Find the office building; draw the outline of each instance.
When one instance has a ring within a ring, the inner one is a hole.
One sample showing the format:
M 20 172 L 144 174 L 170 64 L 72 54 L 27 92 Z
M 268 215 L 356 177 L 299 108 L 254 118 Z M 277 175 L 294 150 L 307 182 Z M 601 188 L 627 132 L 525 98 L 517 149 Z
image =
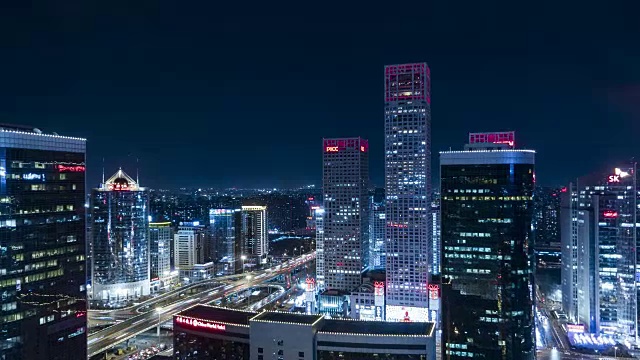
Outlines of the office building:
M 563 306 L 570 320 L 585 325 L 586 332 L 608 334 L 634 341 L 637 337 L 638 312 L 636 284 L 638 271 L 637 252 L 640 194 L 638 187 L 637 167 L 634 162 L 625 166 L 612 168 L 608 171 L 582 177 L 561 191 L 562 283 Z
M 369 178 L 368 159 L 368 141 L 361 138 L 344 138 L 340 139 L 323 139 L 323 185 L 324 217 L 323 221 L 324 279 L 324 287 L 329 290 L 349 292 L 361 284 L 361 273 L 368 264 L 368 205 L 368 182 Z
M 86 274 L 85 211 L 85 139 L 48 134 L 34 128 L 0 124 L 0 227 L 0 285 L 2 289 L 0 321 L 0 359 L 42 360 L 51 358 L 51 354 L 58 354 L 57 359 L 87 358 Z
M 385 241 L 386 231 L 386 218 L 384 193 L 383 189 L 376 189 L 375 194 L 370 196 L 369 207 L 369 263 L 368 265 L 370 269 L 384 269 L 386 265 Z
M 248 359 L 265 360 L 270 359 L 295 360 L 374 359 L 407 360 L 413 359 L 428 360 L 435 360 L 434 323 L 397 323 L 326 319 L 319 315 L 272 312 L 268 311 L 256 313 L 202 305 L 197 305 L 174 316 L 173 324 L 174 334 L 174 359 L 181 360 L 198 358 L 207 359 Z
M 545 249 L 560 249 L 560 217 L 561 197 L 562 193 L 560 188 L 536 187 L 536 191 L 534 203 L 534 224 L 535 244 L 536 248 Z
M 440 259 L 441 251 L 440 253 L 441 239 L 441 231 L 440 224 L 441 220 L 440 213 L 440 192 L 434 192 L 432 199 L 431 210 L 432 232 L 431 260 L 431 268 L 432 280 L 434 275 L 440 275 Z
M 266 262 L 266 257 L 268 253 L 269 246 L 267 220 L 267 210 L 266 206 L 241 206 L 242 216 L 242 228 L 243 254 L 248 258 L 256 259 L 254 260 L 259 263 Z
M 176 269 L 181 270 L 188 270 L 197 264 L 203 264 L 207 262 L 205 256 L 205 244 L 207 240 L 206 232 L 199 222 L 181 222 L 179 225 L 178 230 L 174 236 L 174 244 L 175 248 L 174 252 Z
M 325 282 L 325 269 L 324 234 L 324 208 L 320 207 L 314 210 L 314 223 L 316 231 L 316 286 L 319 292 L 320 292 L 326 289 Z
M 469 357 L 491 359 L 535 359 L 533 256 L 532 233 L 535 151 L 511 149 L 509 144 L 473 141 L 475 134 L 470 134 L 470 144 L 462 151 L 440 152 L 441 174 L 441 251 L 442 353 L 444 359 L 465 359 Z
M 385 184 L 387 229 L 386 236 L 386 290 L 387 320 L 402 321 L 408 316 L 413 321 L 427 321 L 429 268 L 431 263 L 430 251 L 431 245 L 431 159 L 431 104 L 430 70 L 426 63 L 407 64 L 386 66 L 384 71 L 385 81 Z
M 210 228 L 213 246 L 217 250 L 213 259 L 219 266 L 221 272 L 226 275 L 236 274 L 242 272 L 242 264 L 243 244 L 241 240 L 241 209 L 210 209 Z
M 150 222 L 149 227 L 150 257 L 151 261 L 151 281 L 164 279 L 169 276 L 171 271 L 170 264 L 170 249 L 172 237 L 172 231 L 171 222 Z
M 150 268 L 148 215 L 148 192 L 121 169 L 103 183 L 100 188 L 92 189 L 91 204 L 91 213 L 93 241 L 92 286 L 92 300 L 107 302 L 117 302 L 146 295 L 150 293 Z

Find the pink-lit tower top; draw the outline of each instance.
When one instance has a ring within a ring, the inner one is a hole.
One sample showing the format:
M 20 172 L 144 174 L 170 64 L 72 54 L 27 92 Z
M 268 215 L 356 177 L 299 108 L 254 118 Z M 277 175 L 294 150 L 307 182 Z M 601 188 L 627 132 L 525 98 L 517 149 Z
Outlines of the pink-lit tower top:
M 385 67 L 385 101 L 389 102 L 394 101 L 421 100 L 431 103 L 430 69 L 426 63 L 412 63 L 414 64 L 391 65 Z

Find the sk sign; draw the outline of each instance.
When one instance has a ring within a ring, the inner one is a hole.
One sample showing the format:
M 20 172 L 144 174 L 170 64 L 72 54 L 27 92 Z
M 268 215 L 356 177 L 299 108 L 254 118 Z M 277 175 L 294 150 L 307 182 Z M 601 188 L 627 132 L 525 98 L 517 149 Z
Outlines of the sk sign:
M 621 178 L 623 178 L 629 176 L 629 173 L 627 172 L 622 171 L 620 168 L 615 168 L 614 171 L 614 175 L 609 175 L 608 178 L 608 182 L 611 183 L 619 183 Z

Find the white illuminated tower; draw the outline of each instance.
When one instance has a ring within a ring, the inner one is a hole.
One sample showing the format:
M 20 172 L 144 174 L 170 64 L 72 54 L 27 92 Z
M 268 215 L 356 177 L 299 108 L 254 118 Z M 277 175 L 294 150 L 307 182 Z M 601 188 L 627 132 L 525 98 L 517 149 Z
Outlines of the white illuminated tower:
M 431 129 L 430 92 L 430 70 L 426 63 L 391 65 L 385 67 L 385 170 L 386 218 L 387 222 L 386 237 L 386 316 L 388 321 L 427 321 L 428 294 L 427 289 L 429 277 L 431 238 L 431 159 L 430 136 Z
M 368 263 L 363 252 L 368 249 L 368 141 L 360 138 L 342 138 L 340 139 L 324 139 L 323 150 L 323 178 L 324 230 L 323 246 L 324 258 L 324 287 L 328 290 L 333 290 L 349 292 L 362 284 L 361 272 Z

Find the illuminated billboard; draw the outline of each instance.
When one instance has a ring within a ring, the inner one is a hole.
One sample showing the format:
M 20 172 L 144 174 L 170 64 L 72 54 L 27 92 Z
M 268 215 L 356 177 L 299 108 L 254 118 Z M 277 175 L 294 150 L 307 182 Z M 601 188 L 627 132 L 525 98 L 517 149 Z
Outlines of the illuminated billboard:
M 500 144 L 507 144 L 512 149 L 515 145 L 515 131 L 510 131 L 508 132 L 498 132 L 476 133 L 469 133 L 469 144 L 487 143 Z
M 429 317 L 429 312 L 428 308 L 416 307 L 404 306 L 386 305 L 386 320 L 392 322 L 424 322 L 428 321 Z
M 205 320 L 191 318 L 179 316 L 175 317 L 175 322 L 183 326 L 186 325 L 194 328 L 208 330 L 212 330 L 225 331 L 227 327 L 223 324 L 220 324 Z

